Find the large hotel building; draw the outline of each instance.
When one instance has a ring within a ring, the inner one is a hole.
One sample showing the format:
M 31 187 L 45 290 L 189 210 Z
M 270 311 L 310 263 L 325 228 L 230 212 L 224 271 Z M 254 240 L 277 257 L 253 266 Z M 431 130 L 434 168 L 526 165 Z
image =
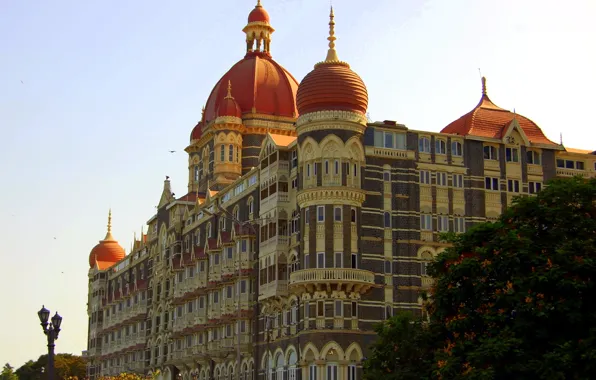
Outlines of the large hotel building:
M 91 379 L 125 372 L 181 380 L 359 380 L 362 375 L 362 361 L 375 337 L 373 326 L 399 310 L 425 313 L 419 293 L 430 283 L 425 264 L 446 247 L 437 237 L 443 231 L 463 232 L 472 225 L 497 218 L 514 196 L 538 193 L 546 181 L 556 176 L 596 176 L 596 152 L 574 150 L 549 140 L 532 120 L 501 108 L 489 99 L 484 78 L 479 102 L 472 110 L 443 128 L 440 133 L 412 130 L 394 121 L 367 122 L 368 92 L 362 79 L 336 54 L 333 12 L 331 16 L 328 54 L 300 83 L 270 56 L 272 25 L 260 1 L 247 17 L 245 55 L 218 81 L 208 97 L 199 123 L 192 130 L 188 147 L 188 188 L 185 196 L 176 197 L 166 177 L 157 210 L 127 255 L 111 234 L 111 215 L 106 237 L 90 252 L 88 311 L 88 373 Z

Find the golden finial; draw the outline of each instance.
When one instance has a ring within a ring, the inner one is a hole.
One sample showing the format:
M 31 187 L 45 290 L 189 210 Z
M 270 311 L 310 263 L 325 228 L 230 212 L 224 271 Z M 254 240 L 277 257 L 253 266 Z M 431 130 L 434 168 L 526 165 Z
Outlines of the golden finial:
M 110 207 L 109 212 L 108 218 L 107 231 L 109 233 L 111 233 L 111 224 L 112 214 L 111 209 Z
M 487 95 L 486 83 L 486 79 L 484 76 L 481 78 L 482 86 L 482 95 Z
M 110 207 L 108 217 L 107 232 L 105 237 L 104 240 L 114 240 L 112 235 L 111 232 L 111 226 L 112 214 L 111 209 Z
M 227 94 L 225 98 L 226 99 L 231 99 L 233 98 L 231 93 L 232 89 L 231 80 L 228 80 Z
M 261 0 L 257 0 L 257 4 L 256 7 L 262 7 L 261 2 Z
M 333 7 L 331 5 L 330 13 L 329 18 L 330 16 L 329 29 L 329 37 L 327 38 L 329 42 L 329 48 L 325 62 L 330 62 L 339 61 L 335 47 L 335 43 L 336 37 L 333 35 L 335 34 L 334 27 L 335 26 L 334 17 Z

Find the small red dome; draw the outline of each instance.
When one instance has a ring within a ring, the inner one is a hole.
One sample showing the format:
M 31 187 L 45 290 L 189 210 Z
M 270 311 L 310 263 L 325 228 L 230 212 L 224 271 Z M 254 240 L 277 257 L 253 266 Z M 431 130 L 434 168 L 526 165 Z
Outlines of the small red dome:
M 104 240 L 101 240 L 91 251 L 89 257 L 89 264 L 92 269 L 98 264 L 101 269 L 105 269 L 106 265 L 110 265 L 119 261 L 125 257 L 125 251 L 113 237 L 111 233 L 111 210 L 108 219 L 108 230 Z
M 239 118 L 243 117 L 242 116 L 242 112 L 238 104 L 233 97 L 231 93 L 231 81 L 228 81 L 228 92 L 223 101 L 219 106 L 217 112 L 217 116 L 231 116 Z
M 202 135 L 202 126 L 203 128 L 202 122 L 199 122 L 192 130 L 190 138 L 191 141 L 200 139 Z
M 125 257 L 125 252 L 123 248 L 119 244 L 116 240 L 101 240 L 92 250 L 90 254 L 89 261 L 90 267 L 94 268 L 96 261 L 105 263 L 107 262 L 111 263 L 115 263 L 119 261 Z
M 343 62 L 323 62 L 315 66 L 314 70 L 307 74 L 300 84 L 297 93 L 297 104 L 298 112 L 302 115 L 311 112 L 326 110 L 342 110 L 356 112 L 366 114 L 368 103 L 368 96 L 366 87 L 363 81 L 355 72 L 350 69 L 349 65 Z
M 264 9 L 260 3 L 260 1 L 259 0 L 257 4 L 255 7 L 249 14 L 248 19 L 248 23 L 256 22 L 260 22 L 269 23 L 270 19 L 268 12 Z
M 290 73 L 268 56 L 256 54 L 247 54 L 245 58 L 236 63 L 218 82 L 213 89 L 206 103 L 205 118 L 206 124 L 218 117 L 218 112 L 227 94 L 227 85 L 230 80 L 234 87 L 234 99 L 242 113 L 255 113 L 293 118 L 297 117 L 296 102 L 296 94 L 298 87 L 298 82 Z
M 486 80 L 483 76 L 482 81 L 482 95 L 480 100 L 476 107 L 466 114 L 451 123 L 441 130 L 441 133 L 462 135 L 463 136 L 469 135 L 482 137 L 502 139 L 511 121 L 516 120 L 522 130 L 530 142 L 549 145 L 557 145 L 547 138 L 537 124 L 528 118 L 501 108 L 493 103 L 488 97 L 486 87 Z

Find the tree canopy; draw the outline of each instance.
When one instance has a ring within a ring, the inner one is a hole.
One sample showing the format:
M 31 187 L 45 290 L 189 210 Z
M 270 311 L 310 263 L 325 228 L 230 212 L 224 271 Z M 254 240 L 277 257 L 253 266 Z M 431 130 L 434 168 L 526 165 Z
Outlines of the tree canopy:
M 6 363 L 3 367 L 2 371 L 0 374 L 0 380 L 18 380 L 18 378 L 14 371 L 14 368 L 8 363 Z
M 453 245 L 439 255 L 428 269 L 435 282 L 429 293 L 429 330 L 432 335 L 429 348 L 433 350 L 432 370 L 434 379 L 592 379 L 596 373 L 596 291 L 594 283 L 596 276 L 596 179 L 554 179 L 536 196 L 520 197 L 493 223 L 481 223 L 462 235 L 450 235 L 447 240 Z M 395 331 L 379 333 L 379 344 L 388 336 L 396 336 L 397 346 L 412 340 L 413 332 L 403 337 L 396 335 L 401 327 L 393 327 Z M 374 345 L 372 358 L 380 354 L 381 345 Z M 394 380 L 411 378 L 397 371 Z M 378 370 L 366 369 L 371 374 Z
M 430 379 L 433 360 L 432 337 L 429 327 L 424 325 L 420 319 L 416 318 L 410 312 L 402 312 L 375 327 L 375 330 L 379 337 L 373 346 L 370 357 L 364 361 L 364 380 L 376 380 L 405 379 L 417 380 Z
M 55 371 L 57 380 L 65 380 L 69 378 L 75 378 L 82 379 L 86 377 L 86 361 L 80 356 L 69 354 L 57 354 L 54 358 Z M 17 368 L 16 374 L 19 380 L 42 380 L 46 377 L 43 372 L 47 364 L 48 354 L 43 354 L 36 361 L 30 360 L 18 369 Z

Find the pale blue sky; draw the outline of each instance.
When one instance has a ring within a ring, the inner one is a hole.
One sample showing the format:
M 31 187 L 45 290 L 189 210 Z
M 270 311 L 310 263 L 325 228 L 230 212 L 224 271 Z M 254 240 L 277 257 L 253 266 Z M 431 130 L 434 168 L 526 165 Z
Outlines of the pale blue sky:
M 108 207 L 113 207 L 113 234 L 127 250 L 134 234 L 152 214 L 158 202 L 165 174 L 171 176 L 175 193 L 183 195 L 186 189 L 186 159 L 183 150 L 211 88 L 225 71 L 244 55 L 245 45 L 242 29 L 256 0 L 212 1 L 157 1 L 1 0 L 0 5 L 0 129 L 3 138 L 0 153 L 1 276 L 0 365 L 7 361 L 17 367 L 45 352 L 45 342 L 35 313 L 43 305 L 64 315 L 63 332 L 56 351 L 77 353 L 86 348 L 87 319 L 86 312 L 88 252 L 104 236 Z M 501 107 L 513 109 L 537 122 L 551 139 L 557 141 L 562 131 L 566 146 L 596 150 L 594 109 L 596 81 L 595 0 L 505 0 L 501 1 L 465 0 L 392 1 L 334 0 L 338 57 L 349 62 L 367 84 L 370 99 L 369 110 L 373 120 L 394 119 L 413 129 L 437 131 L 475 106 L 480 96 L 479 67 L 487 78 L 489 95 Z M 299 80 L 326 56 L 329 0 L 263 0 L 274 28 L 272 56 Z

